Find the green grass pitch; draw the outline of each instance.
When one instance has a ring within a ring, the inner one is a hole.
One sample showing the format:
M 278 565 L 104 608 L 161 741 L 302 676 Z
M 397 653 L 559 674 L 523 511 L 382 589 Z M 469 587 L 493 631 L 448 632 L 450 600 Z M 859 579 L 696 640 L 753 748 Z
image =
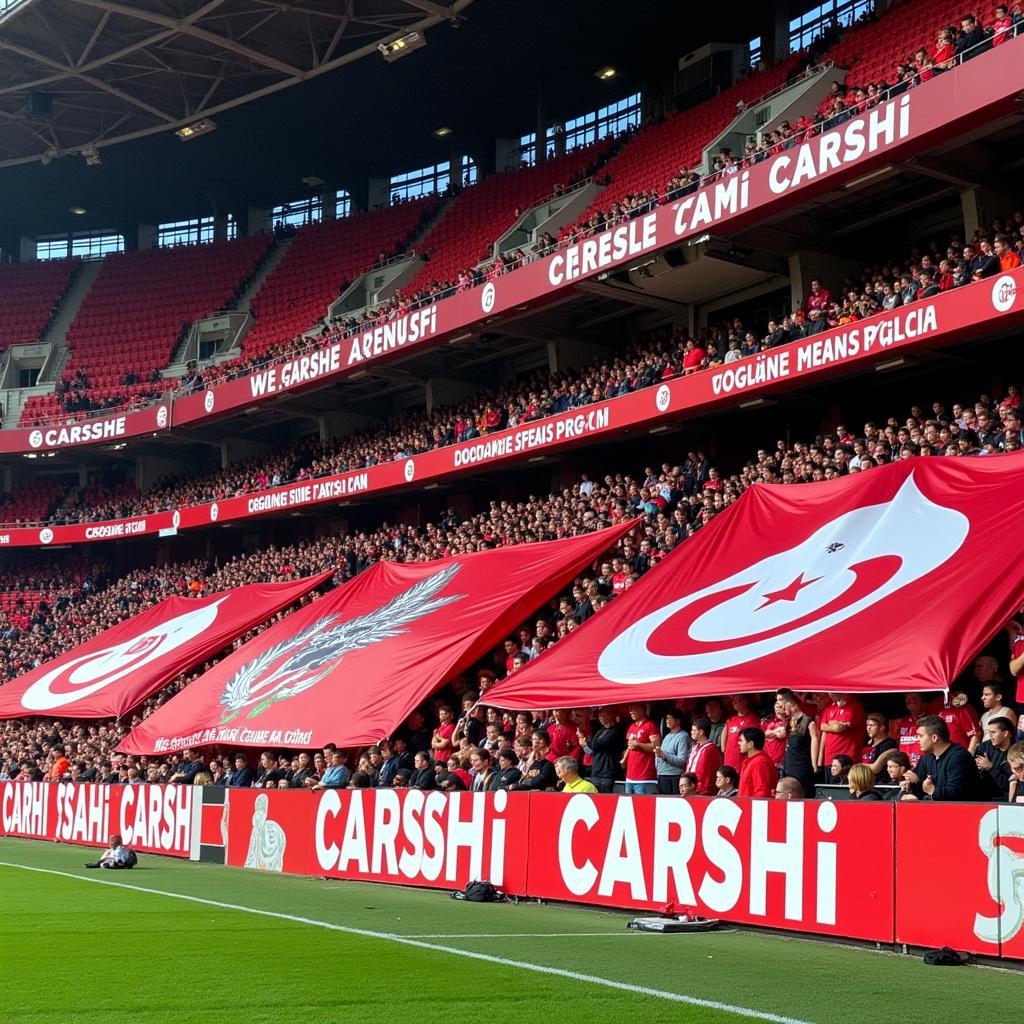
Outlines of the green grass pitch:
M 792 1021 L 825 1024 L 888 1018 L 907 1024 L 971 1018 L 1002 1020 L 1024 993 L 1024 978 L 1010 970 L 929 968 L 918 959 L 795 938 L 739 931 L 670 936 L 628 932 L 624 915 L 575 908 L 529 905 L 480 905 L 452 901 L 442 892 L 268 875 L 144 856 L 133 873 L 88 871 L 82 866 L 92 850 L 0 838 L 0 1024 L 235 1024 L 322 1024 L 326 1022 L 401 1021 L 434 1024 L 486 1019 L 546 1024 L 639 1019 L 682 1022 Z

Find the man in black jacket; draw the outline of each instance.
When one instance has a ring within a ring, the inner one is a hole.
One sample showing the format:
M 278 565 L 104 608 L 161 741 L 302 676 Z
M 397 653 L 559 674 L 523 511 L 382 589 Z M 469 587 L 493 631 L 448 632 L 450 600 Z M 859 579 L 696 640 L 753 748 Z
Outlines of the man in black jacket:
M 541 791 L 554 788 L 557 781 L 550 752 L 550 736 L 546 731 L 537 729 L 532 736 L 532 750 L 528 757 L 520 780 L 509 788 L 511 789 Z
M 235 755 L 234 762 L 234 770 L 228 773 L 226 780 L 226 786 L 233 788 L 246 788 L 252 786 L 254 779 L 253 771 L 248 765 L 247 758 L 244 753 L 239 752 Z
M 196 776 L 201 773 L 208 771 L 206 764 L 197 754 L 197 752 L 190 749 L 184 749 L 182 759 L 177 770 L 169 779 L 168 783 L 193 784 Z
M 1003 717 L 994 717 L 988 723 L 986 729 L 989 738 L 979 744 L 975 751 L 975 763 L 980 773 L 983 793 L 983 797 L 1004 802 L 1008 799 L 1011 770 L 1006 754 L 1013 742 L 1015 731 L 1014 723 L 1010 719 Z
M 513 748 L 509 747 L 498 751 L 497 756 L 498 767 L 496 771 L 492 771 L 487 783 L 487 791 L 506 790 L 515 786 L 521 780 L 521 773 L 518 767 L 516 754 Z
M 409 787 L 424 790 L 432 790 L 437 788 L 435 771 L 431 763 L 430 755 L 424 751 L 420 751 L 415 756 L 414 761 L 415 769 L 409 781 Z
M 986 48 L 979 45 L 985 41 L 987 37 L 985 31 L 977 21 L 973 14 L 965 14 L 961 21 L 961 32 L 955 40 L 954 48 L 956 58 L 963 60 L 970 59 Z
M 617 721 L 617 717 L 611 708 L 601 707 L 598 713 L 598 728 L 594 729 L 589 740 L 581 730 L 578 734 L 584 753 L 591 755 L 591 767 L 590 780 L 601 793 L 612 793 L 625 745 L 625 727 Z
M 922 755 L 916 767 L 905 773 L 901 782 L 902 799 L 925 799 L 935 801 L 966 801 L 977 799 L 979 788 L 978 770 L 969 752 L 963 747 L 950 741 L 948 724 L 937 715 L 925 715 L 917 720 L 917 736 Z

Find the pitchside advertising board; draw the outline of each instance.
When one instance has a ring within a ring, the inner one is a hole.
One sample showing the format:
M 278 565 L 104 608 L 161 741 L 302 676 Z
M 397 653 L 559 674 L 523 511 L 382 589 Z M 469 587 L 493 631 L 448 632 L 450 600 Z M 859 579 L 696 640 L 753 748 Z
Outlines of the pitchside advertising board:
M 882 365 L 915 350 L 966 341 L 979 333 L 1010 328 L 1024 322 L 1024 268 L 893 311 L 887 312 L 708 371 L 666 381 L 657 386 L 501 431 L 481 438 L 363 469 L 336 474 L 212 502 L 118 520 L 49 527 L 23 527 L 0 531 L 0 547 L 34 546 L 116 540 L 143 535 L 171 535 L 188 530 L 302 508 L 357 501 L 369 495 L 430 484 L 486 466 L 496 466 L 569 449 L 637 427 L 649 427 L 665 419 L 679 419 L 854 370 L 863 365 Z
M 123 785 L 0 782 L 0 835 L 92 846 L 105 847 L 111 834 L 119 833 L 127 844 L 139 852 L 186 858 L 192 856 L 192 840 L 201 803 L 201 789 L 189 786 Z
M 473 880 L 486 879 L 508 894 L 642 911 L 661 910 L 669 903 L 727 921 L 812 934 L 927 947 L 946 945 L 988 956 L 1024 960 L 1024 805 L 790 802 L 510 793 L 455 793 L 380 790 L 300 791 L 226 790 L 215 787 L 119 786 L 0 782 L 0 835 L 99 846 L 115 831 L 137 850 L 264 871 L 456 890 Z
M 0 452 L 45 451 L 117 441 L 234 413 L 266 400 L 331 383 L 372 363 L 397 358 L 412 350 L 556 299 L 578 282 L 646 257 L 657 250 L 712 233 L 733 232 L 909 154 L 1010 114 L 1015 108 L 1023 41 L 1015 39 L 954 70 L 858 115 L 826 132 L 740 172 L 707 184 L 696 192 L 470 290 L 455 295 L 255 373 L 137 411 L 73 423 L 0 431 Z

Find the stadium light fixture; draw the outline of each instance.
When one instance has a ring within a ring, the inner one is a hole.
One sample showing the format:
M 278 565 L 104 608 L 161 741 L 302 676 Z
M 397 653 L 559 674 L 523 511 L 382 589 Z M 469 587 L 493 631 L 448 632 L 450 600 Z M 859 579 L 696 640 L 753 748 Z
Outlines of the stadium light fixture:
M 86 208 L 79 206 L 74 206 L 69 208 L 69 212 L 77 216 L 84 216 L 87 212 Z
M 595 73 L 595 77 L 602 81 L 607 81 L 614 78 L 619 74 L 615 67 L 609 65 L 598 69 Z
M 401 36 L 394 40 L 380 43 L 377 48 L 384 60 L 390 63 L 402 58 L 426 45 L 426 37 L 422 32 L 414 31 Z
M 203 118 L 198 121 L 176 130 L 175 134 L 181 142 L 186 142 L 210 133 L 216 130 L 217 126 L 215 122 L 208 118 Z
M 452 129 L 447 126 L 441 126 L 434 130 L 433 135 L 438 138 L 444 138 L 452 134 Z
M 80 152 L 87 166 L 98 166 L 102 165 L 102 160 L 95 145 L 89 144 L 81 148 Z

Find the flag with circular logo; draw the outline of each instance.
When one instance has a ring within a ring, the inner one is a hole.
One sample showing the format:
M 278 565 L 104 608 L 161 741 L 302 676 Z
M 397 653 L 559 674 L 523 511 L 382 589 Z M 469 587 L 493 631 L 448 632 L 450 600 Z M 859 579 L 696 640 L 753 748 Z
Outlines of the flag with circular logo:
M 292 582 L 250 585 L 198 598 L 172 597 L 101 633 L 88 642 L 0 687 L 0 719 L 39 715 L 60 718 L 121 717 L 178 675 L 223 650 L 245 632 L 276 614 L 330 578 L 334 570 Z
M 552 708 L 769 690 L 776 687 L 843 692 L 929 691 L 946 689 L 971 658 L 1004 624 L 1024 600 L 1024 573 L 1014 570 L 1024 553 L 1024 454 L 970 458 L 930 458 L 905 461 L 833 481 L 802 485 L 756 485 L 618 599 L 546 655 L 488 692 L 488 703 L 507 708 Z
M 161 753 L 204 745 L 318 747 L 330 742 L 342 747 L 363 746 L 389 736 L 410 712 L 441 685 L 488 653 L 515 628 L 636 525 L 636 519 L 601 531 L 565 539 L 498 548 L 424 563 L 379 562 L 322 599 L 290 615 L 238 649 L 136 726 L 118 749 L 130 753 Z

